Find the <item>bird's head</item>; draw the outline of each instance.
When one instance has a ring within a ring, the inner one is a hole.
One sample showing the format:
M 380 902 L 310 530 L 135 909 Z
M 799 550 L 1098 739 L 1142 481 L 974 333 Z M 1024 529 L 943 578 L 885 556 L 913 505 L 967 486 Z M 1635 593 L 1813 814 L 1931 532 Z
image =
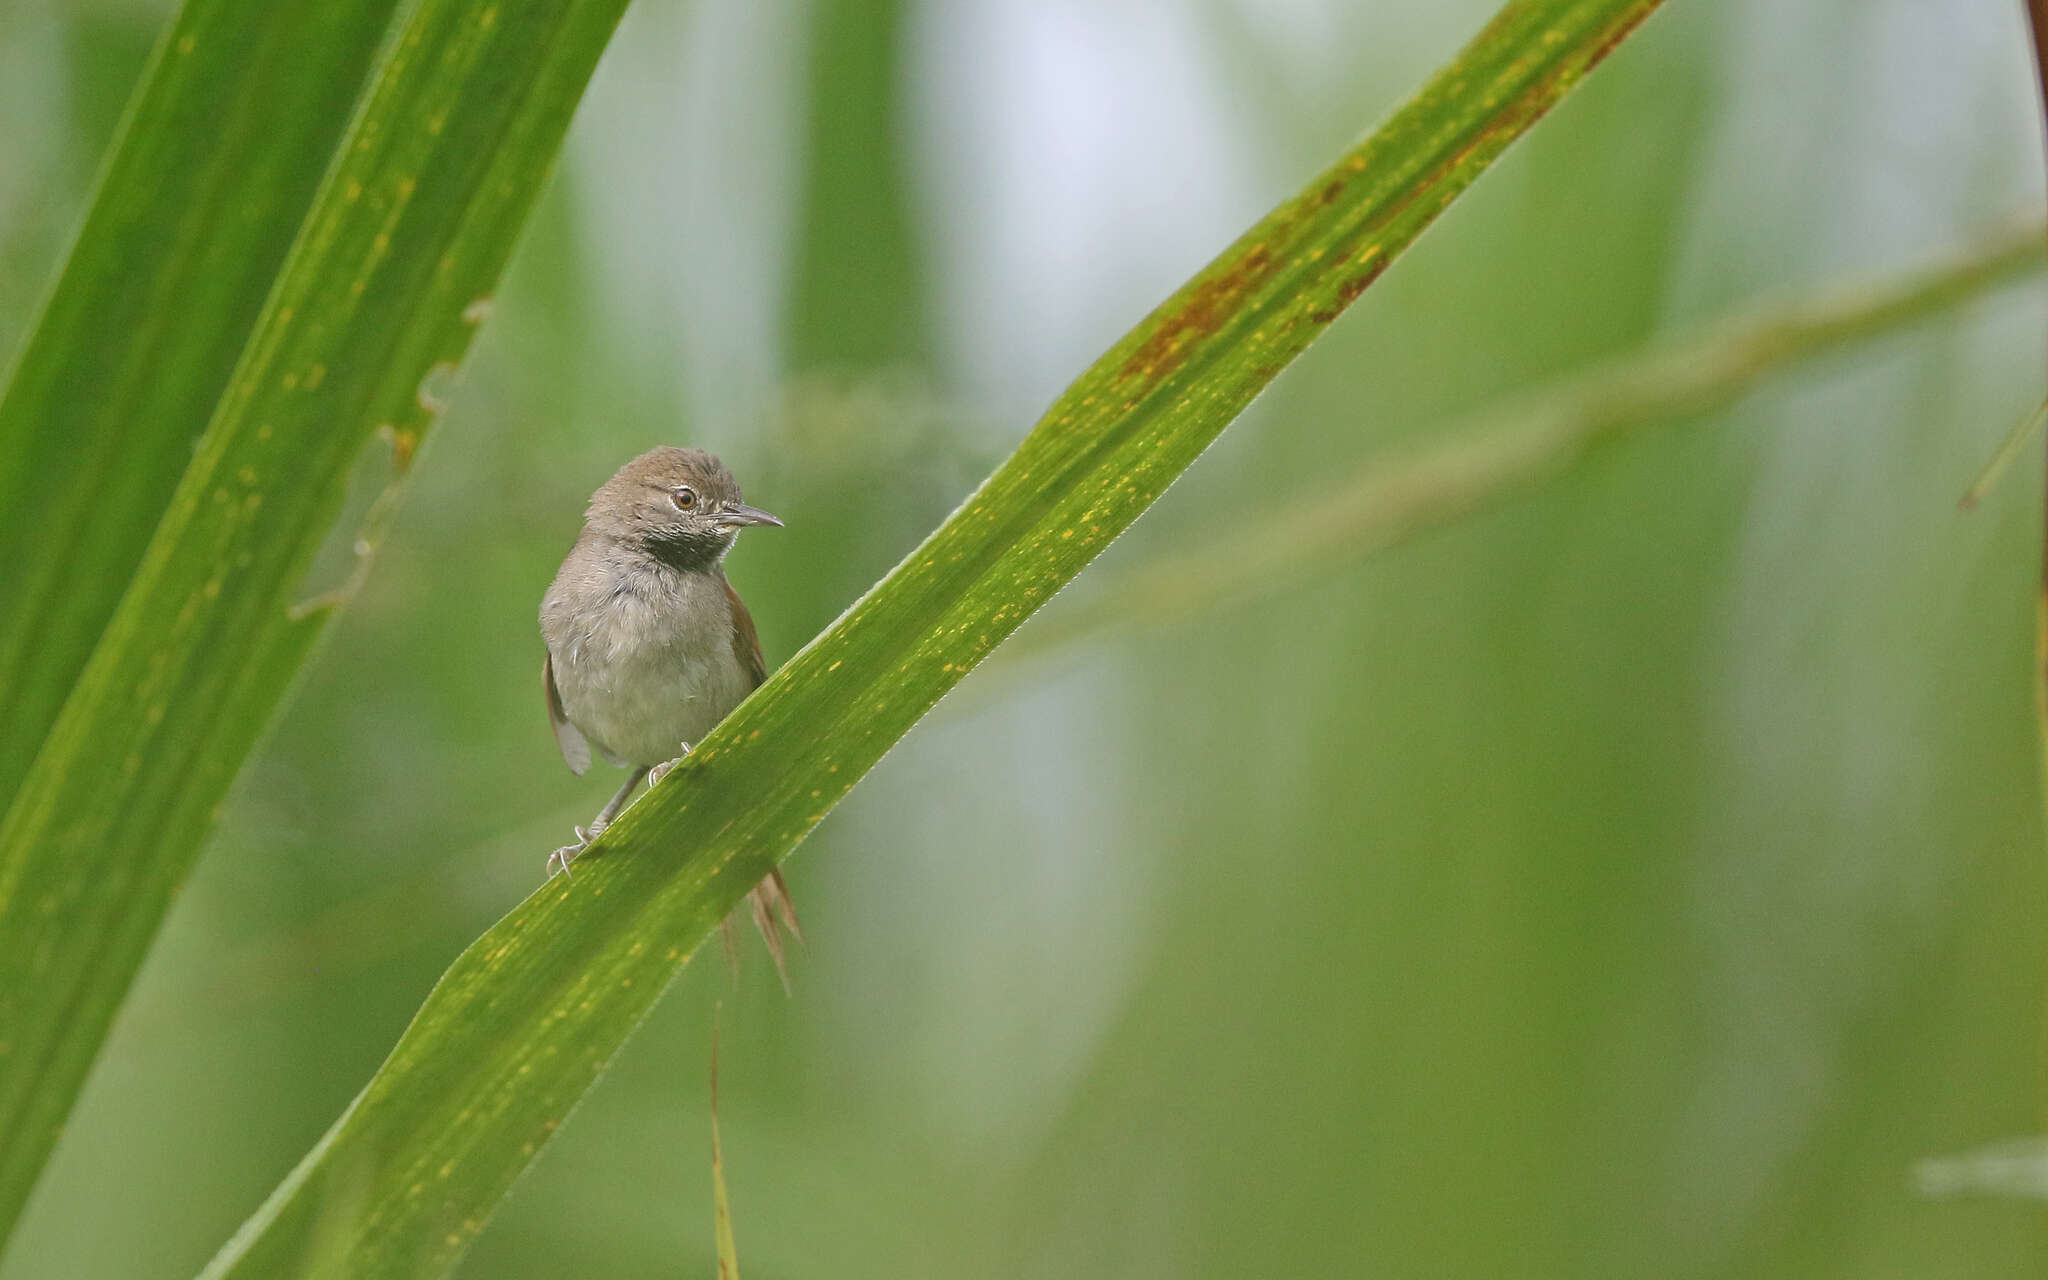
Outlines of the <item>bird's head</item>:
M 631 460 L 594 493 L 585 518 L 592 531 L 644 549 L 662 561 L 680 568 L 701 568 L 717 564 L 730 548 L 740 529 L 755 525 L 782 526 L 779 518 L 743 503 L 737 481 L 719 459 L 703 450 L 662 446 Z

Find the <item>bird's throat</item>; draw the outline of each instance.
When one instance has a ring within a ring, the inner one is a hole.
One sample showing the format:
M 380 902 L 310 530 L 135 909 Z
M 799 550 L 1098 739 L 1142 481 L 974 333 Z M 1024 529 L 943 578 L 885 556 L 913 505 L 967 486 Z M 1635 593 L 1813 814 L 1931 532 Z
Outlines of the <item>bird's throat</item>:
M 649 539 L 641 547 L 642 552 L 662 566 L 680 572 L 710 572 L 717 569 L 732 544 L 729 536 L 715 535 L 707 537 L 683 536 Z

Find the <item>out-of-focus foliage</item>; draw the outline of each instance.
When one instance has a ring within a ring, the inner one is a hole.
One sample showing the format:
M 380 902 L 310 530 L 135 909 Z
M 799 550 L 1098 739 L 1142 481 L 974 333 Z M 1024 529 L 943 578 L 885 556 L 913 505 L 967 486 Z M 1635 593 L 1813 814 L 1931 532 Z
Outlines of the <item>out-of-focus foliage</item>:
M 2023 467 L 1968 518 L 1953 505 L 2004 428 L 2039 401 L 2043 308 L 2010 296 L 1806 369 L 1707 421 L 1631 439 L 1515 506 L 1240 610 L 1106 643 L 989 701 L 938 712 L 817 834 L 791 874 L 812 943 L 789 1001 L 760 962 L 727 1000 L 720 1115 L 748 1274 L 1421 1274 L 2002 1277 L 2039 1270 L 2048 1249 L 2035 1207 L 1921 1198 L 1914 1164 L 2038 1127 L 2043 882 L 2027 691 L 2036 504 Z M 126 1010 L 0 1276 L 189 1276 L 364 1081 L 451 956 L 534 883 L 540 857 L 611 785 L 561 771 L 533 692 L 533 608 L 591 489 L 622 457 L 662 439 L 715 447 L 790 529 L 745 544 L 730 566 L 779 662 L 915 541 L 1092 354 L 1458 45 L 1490 4 L 974 4 L 910 10 L 889 85 L 851 76 L 834 91 L 892 104 L 906 250 L 934 335 L 872 367 L 850 343 L 818 367 L 793 356 L 816 103 L 808 10 L 712 0 L 636 10 L 599 76 L 555 185 L 376 569 L 245 780 Z M 1112 554 L 1120 570 L 1209 540 L 1499 396 L 1772 296 L 1914 262 L 2037 204 L 2041 184 L 2018 11 L 1879 0 L 1676 4 L 1419 245 Z M 465 1271 L 477 1276 L 710 1272 L 703 1054 L 721 977 L 708 965 L 679 985 L 481 1239 Z M 17 341 L 162 11 L 108 3 L 0 13 L 0 340 Z

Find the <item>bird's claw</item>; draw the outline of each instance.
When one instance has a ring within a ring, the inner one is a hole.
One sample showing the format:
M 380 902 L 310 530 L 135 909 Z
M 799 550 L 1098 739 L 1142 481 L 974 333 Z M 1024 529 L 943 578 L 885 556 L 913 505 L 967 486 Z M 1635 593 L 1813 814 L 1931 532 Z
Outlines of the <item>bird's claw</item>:
M 566 878 L 569 874 L 569 863 L 585 850 L 609 824 L 593 822 L 589 827 L 577 826 L 573 828 L 576 838 L 575 843 L 563 846 L 553 851 L 548 857 L 544 865 L 547 878 L 552 879 L 558 870 Z
M 648 775 L 647 784 L 650 790 L 656 785 L 672 770 L 683 761 L 683 757 L 687 755 L 691 749 L 690 743 L 681 744 L 683 754 L 675 758 L 657 765 L 650 770 Z
M 586 847 L 584 842 L 559 847 L 549 854 L 544 865 L 547 879 L 552 879 L 558 870 L 565 878 L 570 875 L 569 863 Z

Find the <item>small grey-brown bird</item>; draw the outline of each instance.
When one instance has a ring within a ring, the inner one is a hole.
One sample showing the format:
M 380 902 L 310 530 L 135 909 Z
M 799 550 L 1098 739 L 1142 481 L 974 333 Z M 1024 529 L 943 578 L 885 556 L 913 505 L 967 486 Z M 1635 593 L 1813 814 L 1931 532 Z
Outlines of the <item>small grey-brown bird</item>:
M 570 861 L 621 812 L 644 776 L 653 784 L 766 678 L 767 669 L 752 617 L 723 573 L 723 561 L 743 527 L 783 524 L 776 516 L 744 504 L 735 478 L 717 458 L 701 450 L 662 446 L 631 460 L 592 495 L 582 531 L 543 598 L 538 620 L 546 648 L 544 679 L 548 715 L 565 761 L 578 776 L 588 768 L 592 746 L 606 759 L 633 772 L 588 827 L 576 828 L 576 841 L 553 852 L 547 866 L 568 872 Z M 752 912 L 781 970 L 778 918 L 799 938 L 800 928 L 779 871 L 773 871 L 751 894 Z

